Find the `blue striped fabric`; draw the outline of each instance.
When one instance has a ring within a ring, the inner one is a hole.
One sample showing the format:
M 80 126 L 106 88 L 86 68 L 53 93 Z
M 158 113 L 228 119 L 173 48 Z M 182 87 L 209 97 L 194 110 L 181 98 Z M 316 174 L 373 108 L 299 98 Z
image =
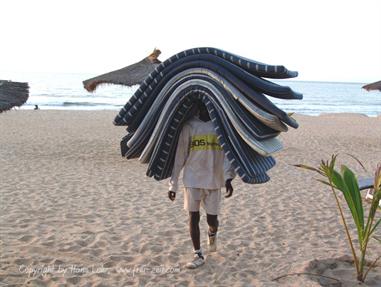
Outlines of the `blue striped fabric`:
M 154 128 L 158 130 L 158 126 L 154 124 L 161 120 L 159 110 L 162 114 L 166 114 L 164 107 L 168 100 L 170 95 L 173 96 L 173 92 L 182 84 L 198 79 L 208 81 L 216 87 L 218 87 L 220 92 L 226 96 L 223 98 L 232 108 L 245 126 L 251 131 L 255 138 L 264 139 L 274 137 L 278 135 L 280 131 L 276 131 L 266 125 L 265 123 L 269 123 L 273 124 L 279 128 L 278 124 L 274 123 L 272 119 L 263 120 L 263 116 L 267 116 L 262 114 L 262 121 L 260 121 L 255 117 L 253 117 L 251 109 L 244 109 L 234 98 L 239 95 L 234 95 L 224 88 L 223 83 L 226 87 L 227 82 L 222 82 L 222 79 L 218 83 L 216 79 L 207 76 L 211 75 L 209 70 L 208 74 L 197 74 L 191 73 L 177 76 L 171 79 L 155 99 L 140 124 L 131 140 L 128 142 L 130 147 L 136 145 L 136 141 L 140 140 L 139 146 L 145 146 L 151 133 L 155 133 Z M 188 70 L 184 72 L 191 71 L 192 70 Z
M 210 86 L 219 88 L 218 99 L 220 104 L 223 99 L 226 106 L 230 106 L 231 111 L 229 115 L 238 117 L 236 118 L 241 122 L 242 128 L 247 129 L 252 137 L 261 140 L 272 138 L 278 135 L 280 133 L 268 127 L 251 115 L 249 111 L 242 109 L 238 102 L 217 82 L 204 75 L 193 75 L 175 83 L 174 86 L 181 88 L 183 86 L 188 85 L 195 81 L 201 82 L 202 83 L 207 82 Z M 158 96 L 138 128 L 133 137 L 129 142 L 129 145 L 137 145 L 137 140 L 140 140 L 139 146 L 146 146 L 149 138 L 153 133 L 156 137 L 159 129 L 161 131 L 160 124 L 164 115 L 166 115 L 168 109 L 174 109 L 168 105 L 165 107 L 165 103 L 177 103 L 169 98 Z M 177 95 L 175 92 L 171 94 L 171 98 Z M 153 137 L 152 135 L 150 140 L 152 143 Z M 161 117 L 159 112 L 157 111 L 161 111 Z M 177 85 L 177 83 L 181 84 L 183 85 Z M 152 145 L 150 142 L 148 145 Z
M 214 55 L 230 62 L 236 65 L 250 73 L 261 77 L 272 78 L 290 78 L 298 76 L 297 72 L 289 71 L 283 66 L 273 66 L 250 60 L 216 48 L 207 47 L 205 48 L 195 48 L 183 51 L 174 55 L 162 63 L 147 77 L 138 90 L 128 103 L 123 108 L 115 120 L 115 123 L 119 125 L 123 125 L 123 119 L 125 114 L 128 113 L 133 104 L 141 97 L 145 98 L 148 95 L 143 93 L 148 89 L 148 94 L 152 89 L 152 84 L 156 84 L 164 69 L 180 59 L 191 55 L 206 54 Z
M 189 96 L 180 106 L 177 111 L 173 111 L 173 117 L 179 121 L 168 120 L 167 124 L 164 128 L 160 138 L 157 142 L 154 151 L 152 155 L 147 173 L 148 176 L 154 176 L 155 179 L 160 180 L 169 177 L 171 174 L 176 146 L 178 136 L 181 130 L 181 125 L 185 120 L 189 111 L 191 110 L 192 100 L 198 98 L 202 99 L 206 105 L 210 113 L 212 121 L 215 126 L 219 142 L 231 162 L 237 173 L 245 183 L 262 183 L 270 180 L 265 172 L 275 165 L 275 160 L 271 157 L 264 157 L 254 152 L 250 151 L 250 148 L 242 141 L 238 137 L 233 135 L 233 129 L 226 133 L 216 109 L 211 100 L 212 96 L 205 91 L 193 88 L 187 91 L 185 97 Z M 247 153 L 240 153 L 239 150 L 247 150 Z M 249 163 L 255 163 L 254 165 Z
M 194 114 L 195 100 L 202 100 L 206 106 L 225 154 L 237 173 L 245 183 L 257 184 L 266 182 L 270 179 L 266 172 L 275 166 L 275 159 L 270 155 L 281 148 L 280 142 L 276 138 L 281 131 L 287 131 L 286 124 L 297 129 L 297 122 L 269 100 L 266 96 L 288 99 L 301 99 L 302 95 L 286 87 L 271 82 L 263 78 L 288 78 L 297 76 L 296 72 L 289 71 L 283 66 L 273 66 L 254 61 L 214 48 L 195 48 L 176 54 L 159 65 L 147 78 L 115 118 L 114 125 L 127 125 L 128 135 L 121 142 L 122 154 L 128 158 L 139 158 L 141 162 L 148 164 L 147 175 L 158 180 L 168 178 L 172 172 L 178 140 L 183 124 Z
M 152 176 L 159 181 L 170 176 L 173 167 L 174 153 L 177 143 L 177 138 L 181 130 L 181 122 L 184 122 L 187 113 L 191 108 L 192 99 L 199 98 L 203 100 L 209 111 L 218 136 L 218 140 L 235 169 L 237 173 L 245 183 L 262 183 L 270 180 L 265 172 L 274 166 L 276 161 L 271 157 L 264 157 L 250 150 L 247 145 L 236 137 L 232 137 L 232 133 L 225 133 L 221 121 L 211 100 L 211 95 L 202 90 L 197 90 L 193 89 L 192 95 L 186 95 L 192 98 L 180 106 L 174 117 L 180 122 L 168 121 L 168 126 L 164 128 L 160 138 L 157 142 L 155 149 L 151 158 L 148 170 L 147 175 Z M 247 153 L 240 153 L 239 150 L 247 150 Z
M 245 90 L 252 90 L 256 92 L 257 96 L 263 91 L 267 91 L 266 95 L 271 95 L 275 96 L 280 93 L 292 99 L 301 99 L 302 95 L 294 92 L 288 87 L 282 87 L 273 83 L 255 77 L 255 74 L 250 74 L 242 68 L 222 58 L 223 53 L 217 53 L 220 57 L 210 54 L 192 54 L 192 50 L 186 52 L 182 52 L 173 56 L 159 65 L 147 78 L 123 108 L 113 122 L 117 125 L 131 125 L 131 121 L 136 118 L 136 113 L 145 109 L 141 109 L 147 101 L 155 96 L 159 92 L 166 81 L 175 74 L 181 72 L 181 69 L 188 68 L 193 64 L 196 66 L 209 65 L 213 65 L 217 72 L 225 71 L 225 73 L 235 72 L 235 75 L 229 76 L 234 79 L 233 82 L 242 82 L 239 86 L 249 85 Z M 271 66 L 265 65 L 261 66 L 255 62 L 250 65 L 259 65 L 264 70 Z M 287 119 L 287 114 L 279 114 Z M 266 104 L 271 105 L 271 101 Z

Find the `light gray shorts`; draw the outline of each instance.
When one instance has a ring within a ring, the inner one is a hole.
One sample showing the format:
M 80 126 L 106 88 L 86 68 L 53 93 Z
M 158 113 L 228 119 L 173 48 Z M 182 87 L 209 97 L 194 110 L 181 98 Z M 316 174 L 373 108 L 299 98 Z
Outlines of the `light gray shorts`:
M 184 209 L 190 212 L 195 212 L 200 210 L 200 205 L 204 208 L 207 214 L 214 215 L 218 215 L 220 210 L 221 193 L 221 189 L 211 189 L 189 188 L 185 187 L 184 192 Z

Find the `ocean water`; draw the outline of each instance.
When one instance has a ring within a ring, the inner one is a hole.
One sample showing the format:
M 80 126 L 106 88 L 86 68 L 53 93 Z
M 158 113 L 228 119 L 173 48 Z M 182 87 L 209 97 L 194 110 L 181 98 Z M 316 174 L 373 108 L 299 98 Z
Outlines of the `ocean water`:
M 80 110 L 114 110 L 117 112 L 131 97 L 138 86 L 129 87 L 114 85 L 105 85 L 98 87 L 97 91 L 93 93 L 89 93 L 83 88 L 82 81 L 95 76 L 97 74 L 61 73 L 0 73 L 0 79 L 29 82 L 30 90 L 30 96 L 27 102 L 21 109 L 33 109 L 34 105 L 38 105 L 41 109 Z M 360 88 L 366 83 L 322 82 L 302 81 L 276 80 L 277 83 L 291 87 L 295 91 L 303 93 L 303 100 L 282 100 L 274 98 L 270 98 L 276 105 L 287 112 L 292 112 L 309 115 L 318 115 L 322 113 L 358 113 L 370 116 L 376 116 L 381 115 L 381 93 L 377 91 L 368 92 Z

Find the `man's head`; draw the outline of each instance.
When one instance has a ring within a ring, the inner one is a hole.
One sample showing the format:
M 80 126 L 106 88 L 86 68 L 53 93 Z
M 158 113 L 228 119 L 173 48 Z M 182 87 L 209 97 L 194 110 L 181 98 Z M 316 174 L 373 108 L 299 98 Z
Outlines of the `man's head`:
M 205 122 L 206 122 L 210 120 L 210 117 L 207 109 L 205 105 L 201 100 L 197 100 L 196 103 L 199 114 L 199 119 Z

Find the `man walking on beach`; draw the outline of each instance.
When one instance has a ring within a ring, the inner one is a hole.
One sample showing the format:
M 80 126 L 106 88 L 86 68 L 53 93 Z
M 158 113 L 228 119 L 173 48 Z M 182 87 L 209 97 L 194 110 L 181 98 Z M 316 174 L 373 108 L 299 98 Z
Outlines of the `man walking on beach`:
M 197 102 L 199 112 L 199 116 L 191 119 L 185 123 L 179 138 L 173 170 L 169 185 L 168 198 L 174 202 L 178 186 L 178 181 L 181 170 L 184 168 L 183 174 L 184 194 L 184 209 L 189 212 L 189 222 L 190 234 L 194 249 L 194 259 L 186 265 L 187 268 L 194 269 L 204 264 L 205 261 L 200 244 L 200 232 L 199 225 L 200 215 L 199 210 L 202 205 L 207 214 L 209 252 L 215 252 L 217 248 L 218 215 L 220 207 L 221 195 L 221 187 L 226 186 L 226 198 L 231 197 L 233 192 L 233 188 L 231 182 L 235 175 L 234 171 L 224 154 L 224 152 L 218 142 L 215 130 L 205 105 L 201 101 Z

